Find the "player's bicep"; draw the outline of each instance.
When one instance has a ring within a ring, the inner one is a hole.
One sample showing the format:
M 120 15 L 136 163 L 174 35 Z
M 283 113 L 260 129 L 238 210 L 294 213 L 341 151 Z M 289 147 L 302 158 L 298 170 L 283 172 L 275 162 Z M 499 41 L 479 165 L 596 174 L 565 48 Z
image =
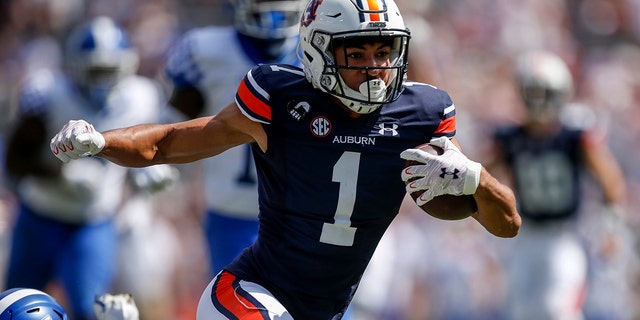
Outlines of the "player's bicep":
M 260 123 L 255 122 L 246 117 L 235 104 L 234 101 L 214 116 L 199 118 L 194 120 L 185 122 L 181 124 L 178 131 L 180 136 L 176 141 L 184 141 L 189 144 L 186 150 L 197 150 L 202 151 L 197 156 L 213 156 L 233 147 L 243 144 L 250 143 L 258 143 L 262 150 L 266 150 L 266 135 Z M 179 148 L 184 148 L 181 146 L 175 146 Z
M 225 123 L 231 133 L 232 132 L 237 138 L 238 144 L 251 143 L 257 143 L 260 148 L 264 153 L 267 149 L 267 137 L 262 124 L 247 117 L 238 106 L 236 102 L 232 102 L 219 113 L 216 117 L 221 121 Z

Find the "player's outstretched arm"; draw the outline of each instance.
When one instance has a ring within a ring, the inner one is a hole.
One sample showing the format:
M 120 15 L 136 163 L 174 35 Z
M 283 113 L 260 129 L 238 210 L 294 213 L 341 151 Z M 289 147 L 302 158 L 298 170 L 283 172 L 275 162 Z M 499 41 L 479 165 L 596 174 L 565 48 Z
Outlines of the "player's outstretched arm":
M 483 167 L 480 173 L 480 181 L 477 190 L 473 196 L 477 203 L 478 211 L 471 216 L 478 221 L 483 227 L 491 233 L 499 237 L 513 237 L 517 235 L 521 225 L 521 218 L 517 211 L 515 196 L 512 190 L 507 186 L 502 184 L 496 179 Z
M 51 141 L 51 150 L 59 159 L 65 162 L 82 157 L 94 155 L 100 156 L 120 165 L 128 167 L 141 167 L 164 163 L 182 163 L 191 162 L 218 154 L 230 148 L 241 144 L 257 142 L 262 149 L 266 151 L 266 135 L 260 124 L 249 119 L 240 112 L 236 105 L 232 103 L 215 116 L 205 117 L 187 121 L 169 124 L 146 124 L 107 131 L 103 133 L 99 133 L 89 124 L 83 121 L 70 121 Z

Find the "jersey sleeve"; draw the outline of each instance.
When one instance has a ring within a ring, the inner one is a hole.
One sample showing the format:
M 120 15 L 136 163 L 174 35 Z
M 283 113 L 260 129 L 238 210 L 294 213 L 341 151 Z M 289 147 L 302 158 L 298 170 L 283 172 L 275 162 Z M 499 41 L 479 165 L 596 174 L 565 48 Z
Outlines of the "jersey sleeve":
M 436 112 L 439 117 L 439 123 L 433 135 L 433 138 L 445 136 L 450 138 L 455 136 L 457 128 L 456 119 L 456 108 L 454 103 L 449 94 L 445 91 L 431 85 L 425 84 L 421 84 L 421 88 L 428 93 L 421 95 L 423 101 L 423 105 L 428 105 L 427 112 Z
M 264 65 L 259 65 L 250 70 L 245 76 L 240 83 L 237 90 L 235 99 L 236 103 L 243 113 L 253 121 L 270 124 L 272 120 L 272 110 L 269 104 L 270 96 L 264 71 Z
M 455 136 L 456 130 L 456 109 L 453 103 L 449 97 L 448 102 L 445 106 L 442 112 L 442 119 L 439 125 L 434 134 L 435 138 L 436 137 L 444 136 L 451 137 Z
M 167 56 L 165 64 L 165 74 L 174 87 L 178 89 L 186 87 L 196 87 L 203 77 L 203 71 L 199 66 L 194 57 L 195 39 L 193 33 L 187 33 L 172 47 Z
M 427 138 L 448 137 L 454 137 L 456 133 L 456 108 L 453 101 L 447 92 L 432 85 L 411 81 L 405 82 L 405 91 L 402 95 L 401 103 L 408 105 L 408 112 L 415 113 L 415 117 L 420 121 L 428 123 L 430 128 L 434 128 L 433 131 L 429 130 Z

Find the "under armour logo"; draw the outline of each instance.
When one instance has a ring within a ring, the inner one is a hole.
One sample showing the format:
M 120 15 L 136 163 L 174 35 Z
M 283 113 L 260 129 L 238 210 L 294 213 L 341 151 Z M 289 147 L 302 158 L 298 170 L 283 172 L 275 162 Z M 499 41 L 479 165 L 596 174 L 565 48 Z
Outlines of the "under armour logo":
M 397 136 L 398 134 L 397 128 L 399 127 L 398 124 L 391 124 L 379 123 L 378 126 L 381 129 L 377 132 L 381 135 L 385 135 L 390 133 L 393 136 Z M 386 127 L 389 125 L 391 127 Z
M 452 179 L 457 179 L 459 178 L 458 173 L 460 173 L 461 172 L 457 169 L 452 170 L 454 171 L 447 171 L 447 169 L 445 168 L 441 168 L 441 172 L 442 172 L 439 176 L 444 179 L 446 175 L 451 175 L 452 177 Z

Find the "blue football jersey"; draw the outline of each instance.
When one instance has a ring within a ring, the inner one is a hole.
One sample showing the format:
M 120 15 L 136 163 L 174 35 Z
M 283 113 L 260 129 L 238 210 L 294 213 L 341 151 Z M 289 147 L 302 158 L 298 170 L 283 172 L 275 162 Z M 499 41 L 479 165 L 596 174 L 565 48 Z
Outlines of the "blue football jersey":
M 381 237 L 398 212 L 406 190 L 400 176 L 405 162 L 399 155 L 403 150 L 428 142 L 434 136 L 455 136 L 455 108 L 448 94 L 432 86 L 408 82 L 399 100 L 384 105 L 374 113 L 352 118 L 332 96 L 313 88 L 300 68 L 278 64 L 256 66 L 244 77 L 237 90 L 236 101 L 243 113 L 251 119 L 262 123 L 268 137 L 268 150 L 264 153 L 255 145 L 253 149 L 259 184 L 260 229 L 257 241 L 226 269 L 243 279 L 261 284 L 273 293 L 296 319 L 330 319 L 344 310 L 354 293 L 360 279 Z

